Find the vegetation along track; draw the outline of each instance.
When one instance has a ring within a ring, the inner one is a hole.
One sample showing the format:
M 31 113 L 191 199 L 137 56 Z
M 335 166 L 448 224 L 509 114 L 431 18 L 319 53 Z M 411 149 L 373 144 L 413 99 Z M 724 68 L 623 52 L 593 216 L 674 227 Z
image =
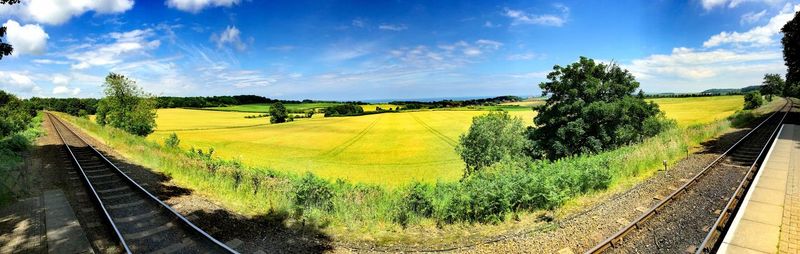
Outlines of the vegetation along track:
M 90 197 L 98 207 L 120 244 L 127 253 L 237 253 L 194 225 L 185 218 L 144 189 L 124 173 L 102 154 L 91 146 L 56 117 L 48 113 L 47 115 L 65 146 L 66 151 L 79 172 L 77 172 L 86 188 Z
M 765 148 L 769 146 L 776 132 L 792 107 L 792 100 L 788 100 L 782 109 L 773 113 L 734 144 L 726 151 L 691 179 L 684 179 L 684 184 L 673 191 L 666 197 L 655 197 L 659 202 L 613 235 L 585 253 L 665 253 L 696 252 L 718 218 L 749 170 L 762 159 Z

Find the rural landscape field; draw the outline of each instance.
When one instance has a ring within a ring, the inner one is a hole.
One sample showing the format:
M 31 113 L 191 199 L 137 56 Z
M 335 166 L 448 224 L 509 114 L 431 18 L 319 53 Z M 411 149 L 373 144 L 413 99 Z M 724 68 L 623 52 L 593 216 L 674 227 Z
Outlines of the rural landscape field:
M 0 253 L 714 253 L 733 253 L 740 247 L 763 253 L 795 253 L 794 206 L 800 206 L 793 183 L 800 179 L 792 163 L 800 153 L 800 57 L 800 0 L 582 1 L 421 1 L 296 0 L 292 1 L 202 0 L 0 0 L 0 175 Z M 730 239 L 743 239 L 757 245 L 746 247 Z M 750 221 L 770 226 L 751 231 Z
M 264 105 L 242 105 L 205 110 L 185 109 L 162 109 L 157 111 L 156 130 L 147 138 L 158 143 L 175 132 L 181 140 L 183 148 L 214 149 L 219 156 L 229 159 L 237 159 L 249 164 L 295 173 L 311 172 L 326 178 L 396 187 L 415 181 L 434 183 L 438 181 L 457 181 L 462 175 L 463 163 L 454 149 L 461 134 L 468 129 L 473 117 L 487 113 L 490 111 L 462 108 L 391 113 L 352 117 L 303 119 L 281 125 L 269 125 L 268 118 L 245 119 L 250 113 L 220 111 L 245 111 L 255 113 L 267 113 L 269 108 Z M 650 100 L 662 107 L 668 117 L 676 120 L 682 126 L 707 123 L 725 118 L 742 108 L 742 96 L 718 96 L 714 97 L 679 98 L 663 98 Z M 532 125 L 535 112 L 531 107 L 541 103 L 541 99 L 521 102 L 511 102 L 501 106 L 511 107 L 510 115 L 521 118 L 527 125 Z M 305 109 L 328 106 L 324 104 L 300 104 L 293 107 Z M 362 105 L 364 109 L 389 106 L 379 105 Z

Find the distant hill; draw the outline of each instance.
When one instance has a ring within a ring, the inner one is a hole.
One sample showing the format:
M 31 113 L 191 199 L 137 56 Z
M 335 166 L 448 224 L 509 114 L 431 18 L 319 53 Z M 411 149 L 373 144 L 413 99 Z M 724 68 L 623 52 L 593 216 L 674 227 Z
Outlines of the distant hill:
M 719 88 L 709 89 L 702 92 L 700 93 L 707 94 L 721 94 L 742 93 L 746 93 L 748 92 L 761 90 L 761 86 L 759 85 L 755 85 L 757 86 L 750 86 L 742 88 Z

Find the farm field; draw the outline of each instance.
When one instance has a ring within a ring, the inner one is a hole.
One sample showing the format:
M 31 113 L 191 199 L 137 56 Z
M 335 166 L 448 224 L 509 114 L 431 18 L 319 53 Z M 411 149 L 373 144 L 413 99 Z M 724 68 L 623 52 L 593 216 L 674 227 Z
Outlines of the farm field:
M 217 155 L 226 158 L 237 158 L 250 165 L 264 166 L 279 170 L 300 173 L 309 171 L 330 179 L 341 178 L 355 182 L 383 184 L 396 187 L 414 180 L 429 182 L 457 180 L 460 176 L 463 163 L 454 150 L 459 135 L 467 130 L 474 116 L 487 113 L 486 111 L 430 111 L 391 113 L 349 117 L 303 119 L 298 121 L 274 125 L 247 126 L 257 122 L 266 123 L 266 118 L 246 119 L 242 116 L 226 118 L 233 128 L 209 124 L 209 119 L 234 112 L 217 112 L 205 110 L 170 109 L 159 110 L 158 129 L 147 138 L 161 142 L 171 132 L 177 133 L 184 148 L 194 147 L 206 150 L 213 146 Z M 522 117 L 525 123 L 532 123 L 535 111 L 512 111 L 512 115 Z
M 664 98 L 648 99 L 648 101 L 652 101 L 658 104 L 661 109 L 665 112 L 667 117 L 677 120 L 678 124 L 685 127 L 690 125 L 706 123 L 725 118 L 738 110 L 743 109 L 743 95 L 734 95 L 732 96 L 687 97 L 683 98 Z
M 278 170 L 299 173 L 310 171 L 329 179 L 340 178 L 355 182 L 379 184 L 392 187 L 400 186 L 414 180 L 429 182 L 458 180 L 462 173 L 463 163 L 454 150 L 460 134 L 467 130 L 474 116 L 487 113 L 490 109 L 503 108 L 511 114 L 522 118 L 525 124 L 532 124 L 532 119 L 536 114 L 528 107 L 516 105 L 503 105 L 494 107 L 477 107 L 484 110 L 470 110 L 466 108 L 415 111 L 347 117 L 299 119 L 294 122 L 276 125 L 268 125 L 268 118 L 245 119 L 251 113 L 180 109 L 162 109 L 158 111 L 157 130 L 147 138 L 161 142 L 171 132 L 177 133 L 184 148 L 192 147 L 203 149 L 214 148 L 218 156 L 229 159 L 236 158 L 249 165 L 269 167 Z M 721 96 L 717 97 L 670 98 L 652 99 L 666 112 L 667 117 L 676 119 L 680 126 L 709 122 L 726 117 L 742 107 L 742 96 Z M 374 110 L 375 106 L 388 107 L 388 105 L 370 105 Z
M 245 112 L 262 113 L 268 112 L 271 104 L 245 104 L 243 105 L 238 105 L 223 107 L 215 107 L 203 108 L 208 110 L 225 111 Z M 303 111 L 313 109 L 320 109 L 340 104 L 342 103 L 328 102 L 322 102 L 318 103 L 311 103 L 283 104 L 290 111 Z M 375 111 L 377 106 L 385 109 L 398 107 L 396 105 L 386 104 L 365 104 L 360 106 L 366 111 Z

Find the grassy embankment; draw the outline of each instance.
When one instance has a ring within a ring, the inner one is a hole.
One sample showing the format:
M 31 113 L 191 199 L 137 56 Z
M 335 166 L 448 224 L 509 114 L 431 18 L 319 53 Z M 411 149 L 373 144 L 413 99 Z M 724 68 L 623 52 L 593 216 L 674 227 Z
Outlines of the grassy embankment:
M 465 183 L 453 182 L 440 182 L 435 185 L 423 185 L 422 198 L 407 195 L 416 192 L 404 189 L 388 189 L 377 185 L 355 184 L 344 181 L 329 182 L 309 175 L 304 177 L 294 173 L 284 173 L 260 167 L 243 166 L 239 163 L 205 159 L 196 155 L 188 156 L 186 152 L 163 147 L 157 143 L 129 135 L 118 130 L 101 127 L 87 120 L 61 115 L 76 124 L 135 162 L 172 176 L 174 181 L 220 203 L 233 211 L 248 215 L 276 212 L 288 212 L 294 214 L 295 220 L 286 223 L 302 222 L 328 226 L 325 231 L 341 239 L 365 239 L 381 242 L 403 242 L 424 241 L 417 237 L 406 236 L 439 228 L 444 231 L 477 221 L 498 222 L 506 220 L 508 216 L 524 216 L 539 209 L 554 208 L 577 197 L 607 188 L 613 188 L 651 174 L 661 167 L 661 160 L 675 161 L 685 156 L 687 150 L 730 129 L 728 120 L 721 120 L 672 129 L 640 143 L 596 155 L 572 158 L 552 163 L 539 163 L 531 170 L 497 169 L 496 173 L 490 173 Z M 431 208 L 430 212 L 416 213 L 398 212 L 398 208 L 408 207 L 408 201 L 421 201 Z M 588 185 L 582 179 L 592 180 L 593 173 L 601 173 L 605 179 L 603 183 Z M 508 204 L 500 201 L 513 197 L 517 193 L 524 193 L 520 203 L 515 200 Z M 482 210 L 458 211 L 458 207 L 471 207 Z M 521 179 L 535 185 L 514 185 Z M 440 238 L 458 238 L 460 235 L 445 234 Z M 560 190 L 555 196 L 539 192 Z M 535 194 L 544 198 L 530 199 L 527 194 Z M 502 192 L 498 199 L 493 195 Z M 311 193 L 307 190 L 322 190 Z M 488 204 L 495 207 L 481 207 Z
M 42 121 L 42 114 L 40 113 L 32 119 L 27 128 L 23 131 L 9 135 L 9 136 L 0 138 L 0 178 L 0 206 L 13 199 L 11 191 L 16 184 L 16 176 L 24 172 L 16 172 L 22 164 L 23 160 L 21 154 L 31 146 L 37 137 L 39 137 L 42 133 L 41 125 Z

